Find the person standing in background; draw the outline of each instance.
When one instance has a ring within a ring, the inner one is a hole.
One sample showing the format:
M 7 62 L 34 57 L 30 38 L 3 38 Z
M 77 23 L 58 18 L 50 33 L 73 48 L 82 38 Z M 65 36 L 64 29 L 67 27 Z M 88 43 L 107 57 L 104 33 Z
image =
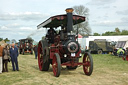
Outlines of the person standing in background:
M 3 48 L 0 44 L 0 73 L 2 73 L 2 68 L 3 64 L 2 66 L 3 62 L 2 64 L 3 59 L 2 61 L 3 52 Z
M 35 54 L 35 59 L 37 59 L 38 49 L 37 44 L 36 46 L 35 44 L 33 49 Z
M 8 65 L 9 57 L 10 55 L 8 46 L 6 45 L 4 49 L 3 50 L 3 72 L 8 72 Z
M 15 67 L 16 65 L 16 70 L 19 71 L 18 62 L 18 57 L 19 53 L 18 52 L 18 48 L 14 46 L 16 45 L 13 43 L 11 48 L 10 49 L 10 55 L 12 63 L 13 71 L 15 71 Z
M 118 56 L 121 57 L 125 54 L 125 52 L 121 46 L 117 51 Z

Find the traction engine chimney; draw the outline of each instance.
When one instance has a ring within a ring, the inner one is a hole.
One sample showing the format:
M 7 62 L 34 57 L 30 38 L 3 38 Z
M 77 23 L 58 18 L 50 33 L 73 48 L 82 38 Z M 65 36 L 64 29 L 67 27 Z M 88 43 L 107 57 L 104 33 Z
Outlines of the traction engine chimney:
M 69 34 L 72 30 L 73 32 L 73 14 L 72 16 L 73 9 L 72 8 L 68 8 L 66 9 L 67 15 L 67 31 Z

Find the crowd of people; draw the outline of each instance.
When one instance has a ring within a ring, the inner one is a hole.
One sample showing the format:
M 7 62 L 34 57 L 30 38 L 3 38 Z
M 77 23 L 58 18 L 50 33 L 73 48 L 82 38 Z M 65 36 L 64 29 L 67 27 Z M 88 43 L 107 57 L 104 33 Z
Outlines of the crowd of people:
M 12 67 L 13 71 L 17 71 L 15 70 L 19 71 L 18 62 L 18 58 L 19 52 L 18 54 L 18 49 L 15 44 L 10 45 L 12 46 L 5 45 L 4 47 L 0 45 L 0 73 L 4 72 L 8 72 L 8 61 L 9 63 L 11 58 Z
M 18 52 L 18 47 L 13 43 L 11 46 L 7 45 L 3 46 L 2 47 L 0 43 L 0 73 L 4 72 L 8 72 L 8 62 L 10 62 L 11 60 L 12 66 L 12 70 L 15 71 L 19 71 L 18 60 L 19 53 Z M 38 48 L 37 45 L 34 45 L 33 50 L 35 55 L 35 59 L 37 59 Z

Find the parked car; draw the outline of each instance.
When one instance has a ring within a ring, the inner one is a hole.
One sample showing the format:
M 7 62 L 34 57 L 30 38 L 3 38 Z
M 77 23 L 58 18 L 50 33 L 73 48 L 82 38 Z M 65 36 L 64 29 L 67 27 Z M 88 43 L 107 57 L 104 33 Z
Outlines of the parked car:
M 96 39 L 93 41 L 89 41 L 89 49 L 91 52 L 92 53 L 98 53 L 99 54 L 112 52 L 113 50 L 113 46 L 111 44 L 111 42 L 110 42 L 105 39 Z

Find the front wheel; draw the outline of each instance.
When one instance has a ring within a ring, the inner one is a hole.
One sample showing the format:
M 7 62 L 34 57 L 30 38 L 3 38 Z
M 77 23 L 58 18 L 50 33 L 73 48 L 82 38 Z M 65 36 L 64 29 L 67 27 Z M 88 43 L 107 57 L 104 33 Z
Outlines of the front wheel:
M 98 54 L 102 54 L 104 52 L 102 50 L 98 50 Z
M 61 70 L 61 64 L 60 57 L 58 53 L 55 53 L 53 57 L 52 64 L 53 72 L 55 77 L 59 77 Z
M 83 59 L 83 64 L 84 62 L 83 68 L 85 75 L 90 76 L 92 74 L 93 70 L 93 59 L 90 53 L 85 53 Z

